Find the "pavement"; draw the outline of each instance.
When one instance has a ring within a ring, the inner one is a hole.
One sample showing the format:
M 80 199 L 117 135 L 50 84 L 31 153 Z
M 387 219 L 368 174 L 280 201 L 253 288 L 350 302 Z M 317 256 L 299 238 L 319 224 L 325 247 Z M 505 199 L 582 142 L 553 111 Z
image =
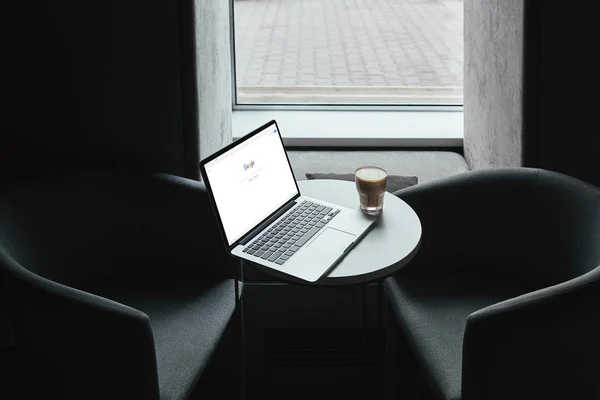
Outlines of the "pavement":
M 462 104 L 463 68 L 463 0 L 234 0 L 236 73 L 239 104 L 292 103 L 343 104 L 368 103 L 391 104 Z

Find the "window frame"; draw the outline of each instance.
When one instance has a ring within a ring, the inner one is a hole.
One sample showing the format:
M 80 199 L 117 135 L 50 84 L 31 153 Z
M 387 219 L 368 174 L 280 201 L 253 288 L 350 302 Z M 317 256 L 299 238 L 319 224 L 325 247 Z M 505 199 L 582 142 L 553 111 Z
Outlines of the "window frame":
M 374 119 L 365 121 L 375 124 L 377 118 L 393 112 L 396 116 L 389 121 L 401 125 L 406 124 L 409 117 L 412 131 L 407 134 L 390 134 L 386 141 L 379 137 L 362 137 L 362 140 L 358 140 L 360 133 L 350 130 L 347 135 L 340 135 L 334 138 L 308 134 L 299 137 L 282 130 L 282 136 L 286 145 L 301 147 L 357 147 L 356 143 L 360 143 L 359 147 L 391 147 L 395 148 L 414 147 L 458 147 L 462 148 L 464 134 L 463 121 L 464 99 L 461 105 L 445 104 L 412 105 L 408 104 L 248 104 L 237 104 L 237 83 L 235 41 L 235 0 L 229 0 L 230 10 L 230 33 L 231 75 L 233 134 L 233 141 L 242 135 L 245 130 L 235 129 L 235 121 L 250 116 L 250 127 L 260 123 L 264 118 L 276 119 L 281 124 L 285 126 L 290 112 L 301 113 L 307 118 L 322 116 L 318 121 L 325 130 L 334 131 L 338 126 L 327 126 L 329 120 L 335 120 L 334 116 L 338 113 L 349 112 L 368 112 L 367 116 Z M 431 135 L 431 130 L 439 125 L 439 121 L 432 124 L 436 119 L 446 117 L 450 134 Z M 447 118 L 449 113 L 456 113 L 452 118 Z M 263 114 L 269 112 L 269 117 Z

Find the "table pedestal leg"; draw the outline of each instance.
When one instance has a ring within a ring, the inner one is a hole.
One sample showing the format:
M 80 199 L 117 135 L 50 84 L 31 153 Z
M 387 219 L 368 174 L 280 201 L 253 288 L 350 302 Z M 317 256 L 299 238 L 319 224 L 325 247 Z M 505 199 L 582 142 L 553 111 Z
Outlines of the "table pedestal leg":
M 389 359 L 388 332 L 386 307 L 387 305 L 384 296 L 383 280 L 376 281 L 377 299 L 377 317 L 375 333 L 375 338 L 377 346 L 378 360 L 381 367 L 381 371 L 380 375 L 382 379 L 379 384 L 378 390 L 382 398 L 386 398 L 388 394 L 388 389 Z M 368 312 L 368 290 L 369 284 L 363 284 L 361 288 L 362 302 L 362 326 L 364 338 L 364 351 L 368 353 L 372 339 L 369 333 Z
M 240 292 L 239 283 L 243 283 L 243 270 L 244 264 L 243 260 L 240 260 L 239 267 L 236 268 L 234 281 L 235 287 L 235 301 L 236 307 L 235 311 L 236 319 L 235 319 L 237 338 L 237 342 L 239 346 L 239 353 L 238 376 L 234 377 L 234 382 L 238 380 L 238 377 L 240 382 L 237 399 L 246 400 L 248 391 L 246 351 L 245 340 L 243 304 L 243 293 L 240 297 Z

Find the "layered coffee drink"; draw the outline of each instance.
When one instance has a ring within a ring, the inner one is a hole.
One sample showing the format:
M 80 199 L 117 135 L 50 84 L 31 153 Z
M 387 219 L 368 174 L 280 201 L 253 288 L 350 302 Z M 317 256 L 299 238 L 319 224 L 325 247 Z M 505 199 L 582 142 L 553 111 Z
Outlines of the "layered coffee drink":
M 383 207 L 384 197 L 387 185 L 387 172 L 382 168 L 374 166 L 364 166 L 357 169 L 354 174 L 356 186 L 359 196 L 361 210 L 367 214 L 372 215 L 378 215 L 381 211 Z

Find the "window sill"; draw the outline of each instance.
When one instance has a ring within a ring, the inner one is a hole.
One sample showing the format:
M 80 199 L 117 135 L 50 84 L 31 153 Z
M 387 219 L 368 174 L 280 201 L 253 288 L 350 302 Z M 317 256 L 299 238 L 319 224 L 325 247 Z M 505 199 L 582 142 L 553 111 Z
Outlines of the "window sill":
M 232 119 L 233 140 L 238 138 L 272 119 L 277 120 L 285 145 L 292 147 L 463 147 L 463 113 L 462 106 L 458 109 L 440 110 L 397 110 L 391 111 L 355 110 L 293 110 L 269 109 L 265 110 L 247 109 L 234 109 Z

